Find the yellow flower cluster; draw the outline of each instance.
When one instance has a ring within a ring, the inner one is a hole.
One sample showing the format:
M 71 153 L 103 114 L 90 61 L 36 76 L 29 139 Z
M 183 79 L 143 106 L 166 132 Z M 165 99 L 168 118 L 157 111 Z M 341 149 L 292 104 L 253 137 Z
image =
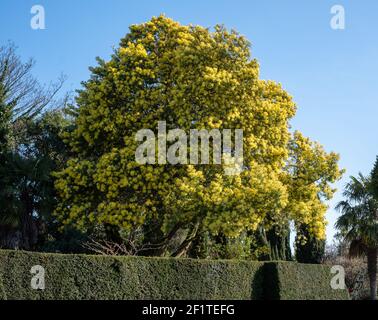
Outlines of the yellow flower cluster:
M 56 187 L 60 201 L 55 215 L 64 223 L 84 228 L 97 223 L 108 223 L 130 229 L 150 221 L 157 221 L 167 233 L 177 225 L 196 222 L 205 230 L 234 237 L 246 230 L 255 230 L 258 225 L 266 223 L 267 216 L 294 220 L 298 224 L 308 224 L 313 234 L 320 238 L 324 236 L 324 213 L 326 209 L 323 199 L 329 199 L 333 191 L 328 185 L 342 174 L 337 166 L 337 155 L 325 153 L 321 147 L 296 133 L 292 136 L 289 130 L 289 122 L 297 109 L 289 94 L 276 82 L 259 80 L 259 64 L 250 58 L 249 42 L 235 32 L 229 32 L 219 25 L 213 32 L 198 26 L 183 26 L 161 15 L 142 25 L 133 25 L 108 63 L 99 58 L 97 67 L 91 68 L 92 75 L 77 96 L 78 112 L 74 129 L 65 136 L 73 155 L 66 168 L 57 174 Z M 239 176 L 224 175 L 224 165 L 141 165 L 135 162 L 136 143 L 133 137 L 140 128 L 156 131 L 158 121 L 166 120 L 168 129 L 243 129 L 244 168 Z

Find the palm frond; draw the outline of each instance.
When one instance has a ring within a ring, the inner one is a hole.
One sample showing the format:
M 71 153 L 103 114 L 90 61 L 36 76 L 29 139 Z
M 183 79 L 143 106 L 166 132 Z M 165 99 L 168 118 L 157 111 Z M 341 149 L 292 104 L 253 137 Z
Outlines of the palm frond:
M 364 177 L 361 173 L 356 177 L 352 176 L 350 181 L 345 187 L 343 194 L 346 198 L 346 200 L 340 201 L 335 208 L 341 213 L 334 226 L 339 230 L 341 235 L 355 246 L 361 243 L 366 246 L 374 246 L 378 245 L 378 203 L 372 194 L 370 185 L 371 181 L 370 177 Z M 352 252 L 356 252 L 356 248 L 351 248 Z
M 354 239 L 356 240 L 351 241 L 349 249 L 349 256 L 352 257 L 360 257 L 367 253 L 367 247 L 362 240 L 358 239 Z

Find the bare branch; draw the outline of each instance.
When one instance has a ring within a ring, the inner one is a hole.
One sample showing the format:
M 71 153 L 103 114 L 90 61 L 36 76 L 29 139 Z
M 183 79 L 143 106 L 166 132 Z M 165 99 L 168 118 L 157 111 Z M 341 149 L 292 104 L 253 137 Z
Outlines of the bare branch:
M 10 106 L 12 110 L 13 122 L 20 118 L 30 118 L 34 117 L 44 109 L 58 103 L 54 99 L 61 88 L 65 80 L 65 76 L 60 76 L 55 83 L 51 83 L 47 86 L 41 86 L 36 79 L 32 76 L 31 71 L 35 62 L 31 59 L 24 64 L 16 53 L 16 47 L 11 42 L 8 45 L 0 47 L 0 85 L 2 89 L 2 98 L 6 105 Z

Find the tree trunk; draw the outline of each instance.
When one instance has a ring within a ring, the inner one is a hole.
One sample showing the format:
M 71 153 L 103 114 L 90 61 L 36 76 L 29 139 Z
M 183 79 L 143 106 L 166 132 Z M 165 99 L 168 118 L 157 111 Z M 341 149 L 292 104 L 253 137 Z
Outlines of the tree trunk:
M 368 273 L 370 284 L 370 294 L 371 300 L 377 300 L 377 263 L 378 249 L 376 248 L 370 248 L 369 247 L 367 256 L 368 260 Z
M 20 198 L 23 203 L 24 208 L 20 218 L 20 223 L 22 238 L 21 248 L 27 250 L 32 250 L 37 242 L 38 238 L 38 232 L 35 220 L 33 217 L 33 205 L 32 200 L 27 192 L 28 191 L 23 191 Z
M 180 257 L 186 254 L 190 246 L 195 238 L 196 238 L 199 227 L 199 223 L 198 222 L 194 224 L 193 228 L 190 233 L 191 234 L 188 234 L 186 238 L 179 246 L 171 255 L 171 256 L 176 257 Z

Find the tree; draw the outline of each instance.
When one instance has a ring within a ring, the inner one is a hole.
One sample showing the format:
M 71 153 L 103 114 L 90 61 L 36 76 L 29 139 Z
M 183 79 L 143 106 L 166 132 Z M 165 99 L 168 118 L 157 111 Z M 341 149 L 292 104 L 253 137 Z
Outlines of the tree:
M 278 261 L 276 260 L 291 261 L 292 259 L 292 255 L 290 245 L 290 228 L 288 224 L 279 227 L 275 226 L 266 231 L 266 240 L 269 244 L 270 250 L 269 260 L 273 260 Z
M 20 119 L 26 118 L 30 119 L 39 114 L 44 109 L 57 103 L 54 98 L 61 88 L 64 81 L 63 75 L 57 82 L 47 87 L 41 86 L 37 80 L 33 76 L 31 72 L 35 62 L 31 59 L 24 64 L 16 53 L 16 47 L 12 42 L 7 45 L 0 47 L 0 83 L 2 103 L 6 105 L 10 110 L 12 116 L 11 120 L 13 123 Z
M 358 256 L 363 254 L 367 255 L 368 272 L 370 284 L 371 299 L 376 301 L 377 295 L 377 264 L 378 242 L 378 202 L 372 191 L 372 181 L 371 177 L 365 177 L 361 173 L 356 177 L 351 176 L 351 180 L 346 186 L 343 194 L 346 199 L 338 203 L 337 208 L 342 214 L 338 219 L 336 223 L 336 228 L 340 230 L 340 235 L 350 242 L 350 256 Z
M 375 199 L 378 201 L 378 157 L 377 155 L 376 161 L 373 168 L 371 175 L 371 191 Z
M 57 169 L 56 162 L 61 155 L 53 155 L 53 152 L 63 154 L 64 149 L 62 145 L 58 146 L 48 145 L 53 140 L 59 139 L 54 134 L 60 124 L 57 118 L 60 116 L 58 111 L 41 114 L 44 109 L 56 105 L 54 97 L 63 84 L 63 79 L 47 88 L 41 86 L 31 74 L 33 60 L 23 64 L 16 54 L 14 45 L 11 45 L 0 47 L 0 183 L 0 201 L 2 205 L 0 209 L 0 245 L 3 247 L 31 249 L 37 243 L 38 233 L 36 219 L 53 208 L 47 204 L 53 200 L 53 180 L 50 175 L 51 171 Z
M 45 112 L 39 119 L 27 120 L 21 124 L 19 119 L 17 136 L 18 142 L 18 151 L 9 153 L 3 158 L 4 162 L 0 166 L 0 174 L 2 185 L 0 192 L 0 200 L 3 205 L 0 211 L 2 238 L 2 247 L 33 249 L 41 237 L 41 229 L 43 225 L 53 223 L 51 215 L 56 203 L 56 198 L 54 186 L 54 179 L 51 173 L 63 167 L 66 159 L 65 147 L 59 135 L 64 129 L 68 122 L 60 110 Z
M 289 143 L 289 156 L 282 178 L 283 182 L 287 186 L 289 195 L 288 204 L 285 209 L 287 215 L 293 219 L 298 231 L 304 223 L 309 235 L 313 235 L 318 239 L 325 239 L 325 231 L 326 221 L 324 217 L 327 209 L 326 201 L 330 200 L 336 190 L 331 185 L 340 178 L 344 171 L 339 169 L 338 165 L 339 155 L 333 152 L 327 153 L 321 145 L 303 136 L 300 132 L 296 131 Z M 300 236 L 301 240 L 306 239 Z
M 288 201 L 280 215 L 268 216 L 266 223 L 268 230 L 264 233 L 271 249 L 270 259 L 277 260 L 292 260 L 290 245 L 290 221 L 294 221 L 297 232 L 295 244 L 297 249 L 296 255 L 300 262 L 319 263 L 324 252 L 325 234 L 325 215 L 327 208 L 326 201 L 331 199 L 335 191 L 331 185 L 340 178 L 343 172 L 338 166 L 339 156 L 333 152 L 327 153 L 321 145 L 303 136 L 300 132 L 295 131 L 288 144 L 289 155 L 280 178 L 288 191 Z
M 61 198 L 55 214 L 63 223 L 85 230 L 99 224 L 112 225 L 127 232 L 142 227 L 146 230 L 144 239 L 160 248 L 154 254 L 169 254 L 177 256 L 185 254 L 198 236 L 207 232 L 227 238 L 234 238 L 265 225 L 267 214 L 279 222 L 282 216 L 288 217 L 288 190 L 283 175 L 285 163 L 289 155 L 289 120 L 294 116 L 296 108 L 290 96 L 276 83 L 259 79 L 258 62 L 250 57 L 249 42 L 234 31 L 230 32 L 218 25 L 213 32 L 199 26 L 183 26 L 161 15 L 144 24 L 131 26 L 130 31 L 122 40 L 109 61 L 98 60 L 98 65 L 90 69 L 91 77 L 78 93 L 75 129 L 65 136 L 73 155 L 65 169 L 58 173 L 56 187 Z M 225 175 L 226 163 L 205 165 L 201 164 L 180 165 L 160 164 L 141 165 L 134 159 L 137 146 L 135 136 L 139 129 L 151 129 L 155 134 L 160 120 L 166 120 L 167 130 L 179 128 L 188 133 L 192 129 L 243 129 L 244 161 L 240 175 Z M 304 210 L 299 214 L 292 209 L 289 218 L 315 225 L 321 224 L 317 230 L 314 226 L 310 231 L 322 234 L 323 216 Z M 168 250 L 170 240 L 177 239 L 179 233 L 180 240 L 174 249 Z
M 297 240 L 295 243 L 296 250 L 295 253 L 296 260 L 301 263 L 307 263 L 318 264 L 322 263 L 325 253 L 325 247 L 326 241 L 323 239 L 319 239 L 315 237 L 308 232 L 308 227 L 305 225 L 301 225 L 297 231 Z
M 11 114 L 9 106 L 5 103 L 4 94 L 4 90 L 2 85 L 0 82 L 0 158 L 1 156 L 2 158 L 9 148 L 9 136 L 10 132 Z
M 295 255 L 298 262 L 307 263 L 321 263 L 324 254 L 325 246 L 325 228 L 326 222 L 324 216 L 328 207 L 325 202 L 331 199 L 336 190 L 332 188 L 331 184 L 339 179 L 344 171 L 338 168 L 339 156 L 333 152 L 329 153 L 325 152 L 322 146 L 302 136 L 299 132 L 295 132 L 293 138 L 290 142 L 290 156 L 286 168 L 287 175 L 285 177 L 289 190 L 289 205 L 286 209 L 298 215 L 312 216 L 311 222 L 305 219 L 296 219 L 296 239 L 295 243 L 296 249 Z

